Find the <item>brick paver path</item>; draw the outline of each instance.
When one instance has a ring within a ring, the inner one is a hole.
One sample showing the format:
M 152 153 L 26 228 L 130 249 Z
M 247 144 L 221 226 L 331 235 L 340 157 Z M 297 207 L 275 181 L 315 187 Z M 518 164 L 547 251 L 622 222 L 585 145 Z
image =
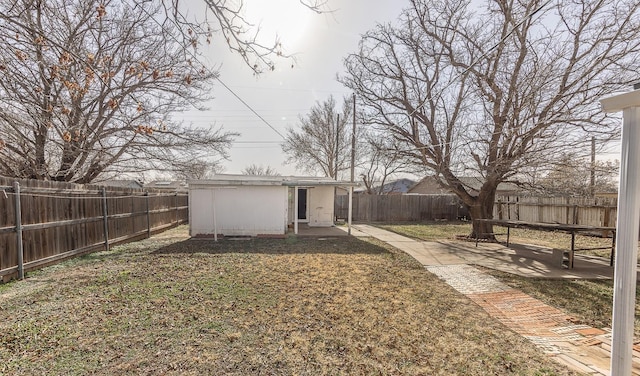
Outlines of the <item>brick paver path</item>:
M 576 324 L 572 318 L 560 310 L 546 304 L 516 289 L 511 288 L 494 278 L 469 265 L 433 265 L 425 268 L 435 274 L 459 292 L 467 296 L 504 325 L 528 339 L 558 361 L 579 372 L 594 375 L 609 375 L 609 370 L 611 337 L 608 331 Z M 634 375 L 640 375 L 638 352 L 634 352 Z

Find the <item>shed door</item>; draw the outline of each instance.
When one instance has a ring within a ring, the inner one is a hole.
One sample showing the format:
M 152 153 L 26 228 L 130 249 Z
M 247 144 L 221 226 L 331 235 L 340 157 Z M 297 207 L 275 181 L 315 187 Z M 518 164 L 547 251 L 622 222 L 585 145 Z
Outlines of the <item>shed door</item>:
M 298 191 L 298 203 L 297 201 L 298 209 L 298 220 L 308 220 L 307 206 L 308 198 L 308 190 L 305 188 L 299 188 Z

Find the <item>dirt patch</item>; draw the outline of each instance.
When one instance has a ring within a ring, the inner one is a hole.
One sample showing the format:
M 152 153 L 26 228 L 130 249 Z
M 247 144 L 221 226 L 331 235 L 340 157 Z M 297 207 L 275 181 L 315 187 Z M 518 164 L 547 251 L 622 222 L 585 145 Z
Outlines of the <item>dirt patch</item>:
M 442 375 L 516 374 L 521 375 L 570 374 L 567 370 L 554 363 L 531 344 L 486 315 L 483 310 L 426 271 L 410 257 L 378 242 L 347 237 L 321 240 L 304 238 L 254 239 L 243 242 L 187 240 L 184 226 L 158 237 L 114 248 L 113 252 L 92 255 L 40 271 L 34 278 L 12 283 L 0 292 L 0 374 L 160 374 L 189 375 L 216 374 L 316 375 L 321 374 L 369 375 L 373 374 Z M 38 283 L 38 289 L 28 288 L 32 281 Z

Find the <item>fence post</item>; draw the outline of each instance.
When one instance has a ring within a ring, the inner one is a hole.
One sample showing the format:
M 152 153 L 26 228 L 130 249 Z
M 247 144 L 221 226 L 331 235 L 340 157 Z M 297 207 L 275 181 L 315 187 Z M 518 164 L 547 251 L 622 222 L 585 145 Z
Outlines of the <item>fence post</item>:
M 604 211 L 602 225 L 604 227 L 609 227 L 609 220 L 611 208 L 607 206 L 606 206 L 602 208 L 604 209 Z M 612 236 L 615 237 L 615 235 Z
M 108 222 L 108 216 L 107 195 L 106 190 L 103 186 L 102 191 L 103 212 L 104 218 L 104 230 L 105 246 L 105 250 L 109 252 L 109 243 Z
M 545 221 L 544 214 L 544 205 L 541 197 L 538 197 L 537 200 L 538 217 L 536 221 L 537 222 L 543 222 Z
M 179 221 L 179 217 L 178 200 L 178 192 L 176 192 L 174 196 L 175 215 L 175 219 L 176 225 L 177 226 Z
M 146 206 L 147 226 L 147 238 L 150 238 L 151 234 L 150 214 L 150 208 L 149 199 L 150 201 L 149 192 L 147 191 L 145 191 Z
M 18 279 L 24 279 L 24 259 L 23 238 L 21 218 L 21 209 L 20 186 L 18 182 L 14 182 L 15 204 L 15 229 L 17 237 L 17 246 L 18 268 Z
M 358 207 L 360 200 L 360 195 L 354 195 L 353 200 L 353 218 L 356 218 L 353 220 L 361 220 L 359 216 L 360 214 Z

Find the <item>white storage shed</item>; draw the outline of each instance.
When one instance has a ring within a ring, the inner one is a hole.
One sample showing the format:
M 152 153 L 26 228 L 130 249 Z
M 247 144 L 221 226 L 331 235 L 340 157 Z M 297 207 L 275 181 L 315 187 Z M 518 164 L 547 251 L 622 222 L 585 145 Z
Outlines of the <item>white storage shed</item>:
M 220 174 L 206 180 L 189 180 L 190 232 L 191 237 L 244 236 L 264 236 L 285 235 L 291 223 L 296 234 L 300 223 L 306 223 L 311 227 L 326 227 L 334 225 L 334 193 L 336 187 L 352 187 L 357 184 L 327 178 L 309 177 L 256 176 Z

